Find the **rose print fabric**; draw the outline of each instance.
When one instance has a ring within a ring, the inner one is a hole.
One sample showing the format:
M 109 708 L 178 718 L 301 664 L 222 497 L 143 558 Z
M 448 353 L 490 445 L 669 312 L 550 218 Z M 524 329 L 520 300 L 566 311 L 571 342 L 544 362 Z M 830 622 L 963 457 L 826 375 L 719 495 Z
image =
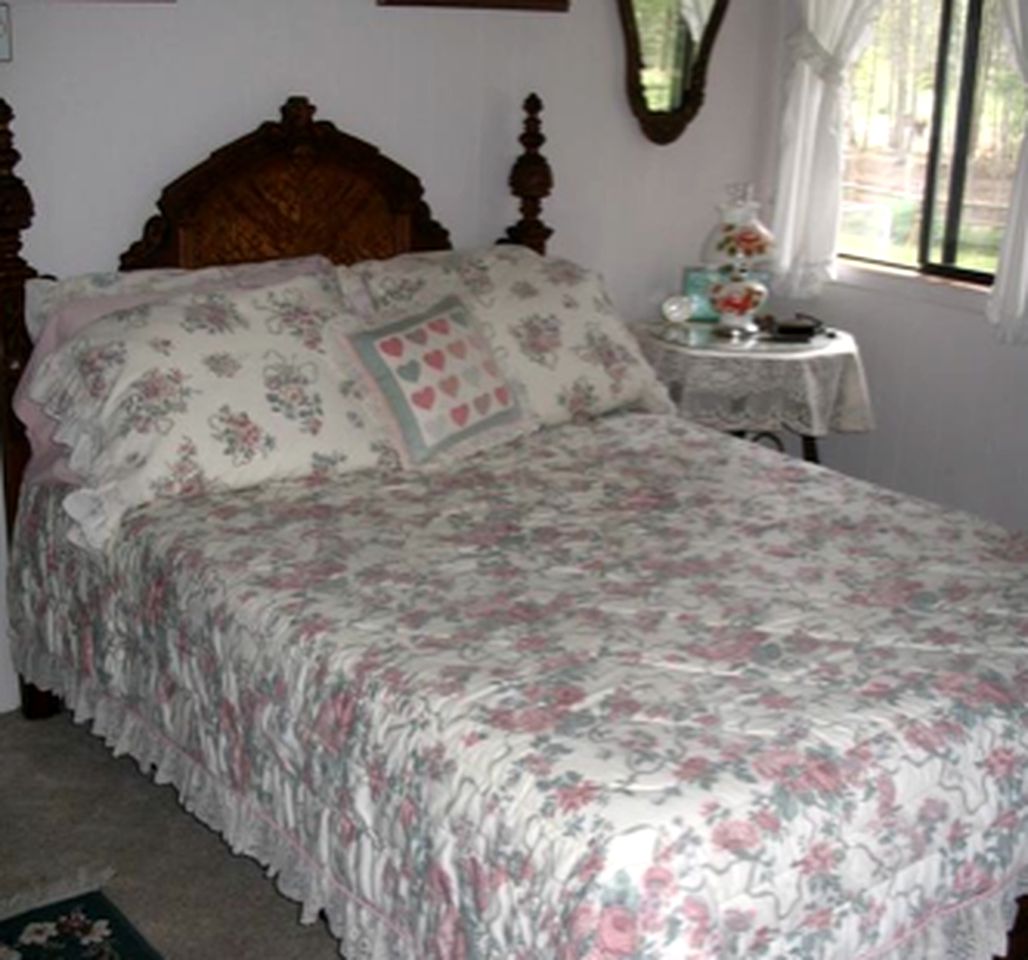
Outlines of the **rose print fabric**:
M 320 255 L 213 266 L 192 270 L 169 268 L 85 273 L 57 279 L 35 278 L 26 281 L 26 327 L 33 342 L 49 350 L 71 332 L 70 328 L 79 325 L 84 312 L 99 316 L 92 308 L 105 302 L 125 297 L 154 298 L 184 293 L 197 288 L 236 288 L 261 286 L 290 279 L 300 274 L 335 270 L 341 287 L 357 292 L 348 267 L 333 265 Z M 364 301 L 347 301 L 347 309 L 364 309 Z M 58 326 L 56 331 L 46 331 L 55 321 Z
M 496 357 L 521 394 L 527 409 L 544 424 L 557 424 L 624 409 L 666 413 L 673 409 L 667 392 L 644 357 L 635 338 L 615 311 L 600 276 L 567 260 L 542 257 L 524 247 L 504 246 L 477 251 L 412 254 L 354 265 L 341 280 L 352 302 L 368 301 L 377 311 L 420 310 L 449 294 L 460 296 L 471 306 Z M 355 280 L 363 281 L 363 291 L 354 287 Z
M 85 274 L 58 280 L 36 278 L 26 284 L 26 322 L 34 347 L 13 399 L 13 408 L 25 427 L 32 451 L 25 475 L 26 482 L 53 481 L 75 484 L 82 479 L 74 475 L 67 462 L 67 450 L 53 441 L 56 424 L 30 396 L 30 386 L 43 359 L 89 324 L 113 312 L 137 307 L 188 292 L 213 291 L 261 287 L 306 275 L 334 271 L 338 277 L 345 277 L 345 268 L 334 268 L 324 257 L 307 257 L 191 270 L 165 269 Z
M 186 804 L 239 849 L 261 858 L 311 919 L 323 908 L 347 958 L 459 960 L 980 960 L 1002 952 L 1013 897 L 1028 890 L 1028 539 L 969 517 L 858 482 L 673 418 L 629 415 L 542 431 L 441 471 L 354 474 L 346 484 L 292 481 L 141 507 L 125 517 L 115 549 L 100 557 L 68 547 L 59 498 L 30 487 L 19 514 L 10 609 L 16 665 L 31 681 L 56 688 L 106 736 L 177 786 Z
M 125 511 L 155 497 L 187 496 L 313 472 L 347 472 L 371 467 L 395 457 L 392 447 L 363 404 L 361 387 L 343 349 L 335 280 L 330 274 L 308 274 L 268 285 L 241 289 L 195 290 L 177 297 L 121 309 L 93 321 L 43 359 L 29 387 L 30 395 L 58 425 L 53 438 L 70 450 L 69 465 L 83 482 L 65 497 L 64 506 L 76 523 L 69 534 L 78 545 L 101 550 L 112 536 Z

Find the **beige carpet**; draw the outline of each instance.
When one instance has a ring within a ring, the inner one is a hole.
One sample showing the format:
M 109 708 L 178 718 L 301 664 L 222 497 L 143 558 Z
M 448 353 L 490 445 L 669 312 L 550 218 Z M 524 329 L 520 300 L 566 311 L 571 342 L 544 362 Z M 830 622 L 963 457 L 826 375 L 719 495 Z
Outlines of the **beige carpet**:
M 302 928 L 297 904 L 280 896 L 255 861 L 233 855 L 221 839 L 179 807 L 172 787 L 156 787 L 129 758 L 114 758 L 100 740 L 65 716 L 29 723 L 15 712 L 0 716 L 0 903 L 22 890 L 48 887 L 82 871 L 93 876 L 112 868 L 115 876 L 103 886 L 106 893 L 166 960 L 331 960 L 338 957 L 338 947 L 323 923 Z

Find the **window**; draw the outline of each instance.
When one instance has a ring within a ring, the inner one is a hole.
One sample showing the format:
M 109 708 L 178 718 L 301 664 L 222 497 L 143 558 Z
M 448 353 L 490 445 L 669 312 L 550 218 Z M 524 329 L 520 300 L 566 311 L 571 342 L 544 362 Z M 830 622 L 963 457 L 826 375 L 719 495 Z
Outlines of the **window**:
M 999 0 L 885 0 L 871 41 L 852 70 L 846 114 L 839 253 L 961 279 L 990 283 L 996 267 L 1026 116 L 1025 88 L 1004 34 Z

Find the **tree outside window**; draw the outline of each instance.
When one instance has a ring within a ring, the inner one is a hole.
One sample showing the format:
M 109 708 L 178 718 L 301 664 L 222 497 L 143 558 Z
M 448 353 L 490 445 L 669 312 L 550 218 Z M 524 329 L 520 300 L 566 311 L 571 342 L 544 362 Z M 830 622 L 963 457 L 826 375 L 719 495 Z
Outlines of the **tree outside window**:
M 989 282 L 995 270 L 1026 116 L 1025 88 L 1004 35 L 999 0 L 885 0 L 871 41 L 852 70 L 846 116 L 839 253 L 954 277 Z

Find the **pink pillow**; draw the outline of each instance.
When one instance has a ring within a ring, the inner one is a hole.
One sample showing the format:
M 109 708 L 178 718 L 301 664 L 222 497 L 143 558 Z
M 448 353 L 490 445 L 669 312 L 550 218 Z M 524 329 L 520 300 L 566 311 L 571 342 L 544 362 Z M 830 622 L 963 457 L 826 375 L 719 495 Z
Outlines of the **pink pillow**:
M 43 359 L 89 324 L 111 313 L 149 305 L 183 293 L 244 289 L 284 282 L 296 277 L 311 274 L 325 274 L 327 284 L 335 284 L 330 261 L 316 256 L 281 261 L 208 268 L 196 271 L 169 272 L 155 279 L 153 285 L 117 294 L 105 293 L 83 295 L 59 304 L 39 331 L 32 354 L 13 397 L 13 409 L 25 426 L 32 453 L 25 472 L 25 481 L 80 484 L 82 479 L 69 466 L 67 448 L 53 440 L 57 424 L 29 395 L 29 387 Z

